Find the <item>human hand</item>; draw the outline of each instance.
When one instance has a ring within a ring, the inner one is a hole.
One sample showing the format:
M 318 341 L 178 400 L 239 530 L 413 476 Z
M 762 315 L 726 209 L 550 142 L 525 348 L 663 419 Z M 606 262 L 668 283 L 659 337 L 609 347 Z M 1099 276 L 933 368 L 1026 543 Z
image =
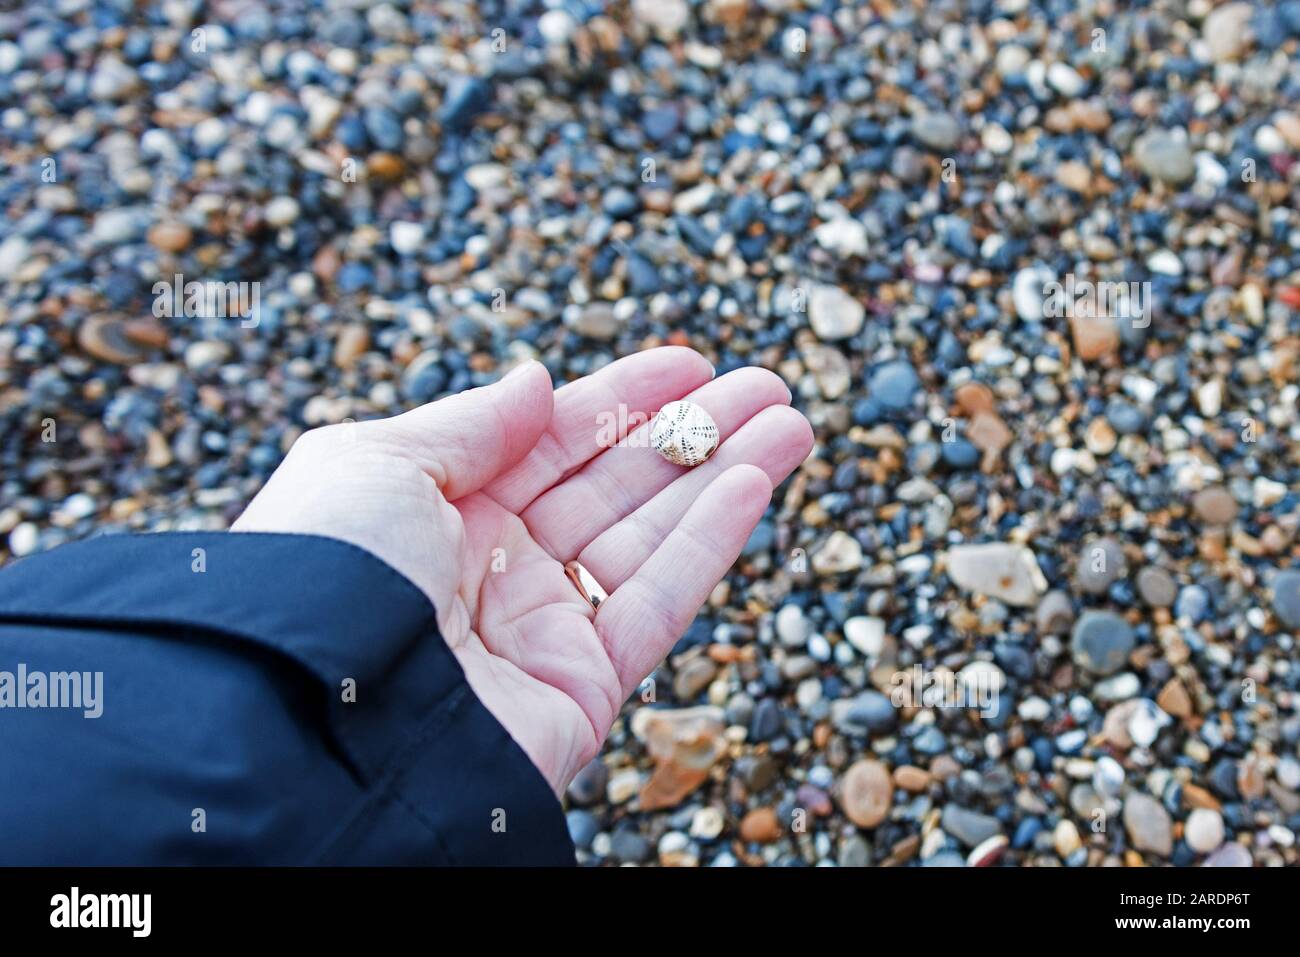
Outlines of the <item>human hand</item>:
M 555 391 L 545 366 L 531 361 L 496 383 L 437 401 L 392 418 L 318 428 L 304 434 L 234 526 L 234 531 L 311 533 L 348 541 L 383 559 L 422 589 L 436 606 L 439 627 L 480 700 L 521 746 L 558 794 L 599 749 L 625 700 L 673 646 L 737 556 L 770 501 L 772 489 L 805 459 L 814 441 L 808 421 L 789 406 L 790 392 L 777 375 L 753 366 L 714 379 L 709 363 L 689 348 L 665 347 L 630 356 Z M 708 461 L 691 470 L 666 462 L 648 445 L 648 421 L 663 403 L 685 397 L 707 409 L 719 427 L 721 444 Z M 589 571 L 609 596 L 596 612 L 579 594 L 562 567 L 575 558 Z M 610 418 L 618 425 L 617 446 L 607 448 Z

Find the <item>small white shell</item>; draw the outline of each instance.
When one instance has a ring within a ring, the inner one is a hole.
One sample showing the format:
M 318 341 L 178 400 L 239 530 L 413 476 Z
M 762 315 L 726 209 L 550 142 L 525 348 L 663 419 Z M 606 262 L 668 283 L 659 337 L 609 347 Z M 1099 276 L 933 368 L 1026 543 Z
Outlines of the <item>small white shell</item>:
M 719 430 L 710 416 L 702 407 L 687 401 L 674 401 L 663 406 L 651 425 L 650 438 L 651 444 L 662 457 L 675 464 L 692 467 L 704 462 L 717 448 L 719 440 Z

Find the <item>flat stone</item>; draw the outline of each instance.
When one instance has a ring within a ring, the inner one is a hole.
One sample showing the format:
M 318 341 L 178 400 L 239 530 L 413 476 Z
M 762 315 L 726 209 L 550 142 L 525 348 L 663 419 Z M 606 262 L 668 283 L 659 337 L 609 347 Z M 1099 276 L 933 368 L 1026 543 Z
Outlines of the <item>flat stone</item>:
M 865 320 L 865 308 L 860 302 L 838 287 L 824 284 L 815 284 L 810 290 L 808 302 L 809 323 L 814 333 L 823 341 L 835 341 L 855 336 L 861 329 Z
M 146 355 L 145 350 L 128 336 L 126 323 L 118 317 L 106 316 L 92 316 L 82 321 L 77 328 L 77 343 L 83 351 L 101 361 L 119 365 L 129 365 L 141 361 Z
M 572 312 L 566 311 L 565 318 L 568 325 L 581 335 L 600 340 L 613 340 L 622 328 L 622 324 L 615 315 L 613 302 L 592 302 Z
M 1123 576 L 1126 566 L 1124 553 L 1118 542 L 1108 538 L 1103 538 L 1088 543 L 1083 546 L 1075 571 L 1075 582 L 1081 591 L 1094 595 L 1104 594 L 1112 584 Z
M 1069 161 L 1060 165 L 1056 171 L 1055 177 L 1058 183 L 1068 189 L 1081 194 L 1086 194 L 1091 190 L 1092 174 L 1087 165 L 1077 161 Z
M 1136 638 L 1132 629 L 1125 620 L 1112 612 L 1095 610 L 1088 610 L 1077 620 L 1072 633 L 1071 644 L 1075 662 L 1096 675 L 1111 675 L 1122 668 L 1136 643 Z
M 1035 610 L 1035 621 L 1037 629 L 1041 634 L 1062 635 L 1068 633 L 1075 619 L 1075 615 L 1070 598 L 1064 591 L 1054 590 L 1045 594 Z
M 863 828 L 874 828 L 886 819 L 892 804 L 893 782 L 887 768 L 879 762 L 867 758 L 854 763 L 843 776 L 840 783 L 840 802 L 846 816 L 857 826 Z
M 885 363 L 874 370 L 867 385 L 869 395 L 888 409 L 901 410 L 910 406 L 913 397 L 920 384 L 918 376 L 910 363 L 902 359 Z
M 1134 792 L 1125 800 L 1123 810 L 1123 821 L 1131 842 L 1137 850 L 1149 852 L 1162 857 L 1168 857 L 1173 848 L 1173 833 L 1171 820 L 1167 811 L 1155 798 L 1143 792 Z
M 789 603 L 784 605 L 777 611 L 774 621 L 774 625 L 778 638 L 783 646 L 790 648 L 799 648 L 805 645 L 811 632 L 811 627 L 801 607 L 797 604 Z
M 971 381 L 964 383 L 954 391 L 953 398 L 964 415 L 972 417 L 982 412 L 994 412 L 996 407 L 996 401 L 991 389 L 985 384 Z
M 846 217 L 840 216 L 822 224 L 814 230 L 814 237 L 818 245 L 840 256 L 860 256 L 865 257 L 868 253 L 868 239 L 865 227 L 860 221 Z
M 1093 689 L 1093 694 L 1097 700 L 1105 702 L 1119 701 L 1135 697 L 1141 691 L 1141 680 L 1131 672 L 1123 672 L 1098 682 Z
M 1075 316 L 1069 321 L 1075 350 L 1083 361 L 1094 361 L 1117 352 L 1120 344 L 1120 338 L 1118 326 L 1110 317 Z
M 853 537 L 840 529 L 831 534 L 825 543 L 812 555 L 811 562 L 813 570 L 817 575 L 833 575 L 858 570 L 862 565 L 863 554 L 861 544 Z
M 1202 866 L 1207 867 L 1239 867 L 1248 868 L 1254 865 L 1248 849 L 1235 841 L 1224 844 L 1206 858 Z
M 839 699 L 831 703 L 831 722 L 837 729 L 852 734 L 889 731 L 895 726 L 899 714 L 888 696 L 878 691 L 867 690 L 850 699 Z
M 1243 2 L 1235 2 L 1216 7 L 1206 16 L 1202 26 L 1202 37 L 1214 62 L 1221 63 L 1237 59 L 1248 49 L 1250 41 L 1249 25 L 1256 9 L 1254 4 Z
M 674 675 L 673 682 L 674 695 L 680 702 L 689 702 L 697 696 L 712 682 L 718 671 L 717 665 L 708 657 L 702 655 L 691 659 L 683 664 Z
M 1184 837 L 1189 847 L 1198 853 L 1207 854 L 1217 849 L 1223 842 L 1225 834 L 1224 822 L 1221 814 L 1216 809 L 1198 808 L 1190 811 L 1184 829 Z
M 1061 858 L 1067 858 L 1082 846 L 1080 836 L 1076 826 L 1070 819 L 1062 819 L 1057 825 L 1053 833 L 1053 847 Z
M 156 224 L 150 228 L 147 238 L 151 245 L 164 252 L 177 253 L 186 249 L 190 244 L 192 237 L 192 232 L 189 227 L 179 222 L 172 221 Z
M 1170 574 L 1161 567 L 1149 566 L 1140 570 L 1136 577 L 1137 591 L 1145 603 L 1156 608 L 1167 608 L 1172 606 L 1177 596 L 1178 586 Z
M 1232 495 L 1224 487 L 1216 486 L 1201 490 L 1193 497 L 1193 509 L 1198 518 L 1203 522 L 1210 525 L 1228 525 L 1235 519 L 1238 512 L 1238 505 Z
M 1008 604 L 1019 606 L 1029 606 L 1037 604 L 1039 597 L 1046 589 L 1046 583 L 1033 552 L 1025 546 L 1006 543 L 991 543 L 954 546 L 947 551 L 947 573 L 958 587 L 995 598 Z
M 931 761 L 929 769 L 931 774 L 939 781 L 945 781 L 961 773 L 961 765 L 953 758 L 946 754 L 939 754 Z
M 969 441 L 988 456 L 995 457 L 1011 443 L 1014 437 L 1012 432 L 997 414 L 990 412 L 979 412 L 973 416 L 966 433 Z
M 941 817 L 941 825 L 943 830 L 966 846 L 973 848 L 1002 832 L 1001 822 L 995 817 L 974 811 L 955 804 L 948 804 L 944 807 Z
M 1134 145 L 1134 156 L 1141 170 L 1153 179 L 1176 185 L 1193 180 L 1195 173 L 1195 165 L 1192 153 L 1186 139 L 1165 130 L 1151 130 L 1139 138 Z
M 828 794 L 819 788 L 809 784 L 804 783 L 796 791 L 795 800 L 797 806 L 806 810 L 818 817 L 828 817 L 834 812 L 834 806 Z
M 645 837 L 631 828 L 623 827 L 616 831 L 612 836 L 610 847 L 612 856 L 620 863 L 629 864 L 646 863 L 653 854 L 653 847 Z
M 954 149 L 961 137 L 961 127 L 957 119 L 947 113 L 935 112 L 926 112 L 915 118 L 912 125 L 913 136 L 918 142 L 932 150 L 943 151 Z
M 927 791 L 933 779 L 931 774 L 927 770 L 910 765 L 904 765 L 895 769 L 893 776 L 894 783 L 899 788 L 908 792 L 919 793 Z

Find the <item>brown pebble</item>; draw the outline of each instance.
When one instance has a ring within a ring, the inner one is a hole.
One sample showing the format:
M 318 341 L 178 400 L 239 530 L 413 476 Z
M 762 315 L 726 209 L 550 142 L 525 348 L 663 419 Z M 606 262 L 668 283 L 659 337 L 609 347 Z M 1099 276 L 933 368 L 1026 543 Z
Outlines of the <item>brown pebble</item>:
M 676 806 L 689 794 L 701 785 L 708 777 L 708 770 L 703 768 L 684 767 L 673 761 L 667 761 L 657 765 L 649 780 L 642 789 L 639 796 L 640 809 L 645 812 Z
M 744 25 L 749 16 L 749 5 L 748 0 L 713 0 L 708 5 L 708 9 L 713 18 L 723 26 L 733 29 L 737 29 Z
M 709 657 L 699 656 L 684 663 L 677 671 L 673 680 L 673 691 L 679 701 L 685 702 L 693 700 L 712 682 L 717 673 L 717 666 Z
M 146 450 L 145 461 L 150 468 L 159 469 L 169 466 L 173 460 L 171 449 L 165 437 L 162 433 L 155 429 L 148 432 L 146 436 Z
M 1203 808 L 1217 811 L 1221 810 L 1221 804 L 1208 790 L 1188 781 L 1182 788 L 1182 802 L 1189 809 Z
M 342 259 L 338 250 L 328 245 L 322 247 L 314 256 L 312 262 L 312 273 L 320 280 L 325 283 L 331 283 L 342 265 Z
M 884 765 L 874 760 L 864 759 L 856 762 L 848 769 L 841 781 L 840 801 L 845 813 L 853 823 L 862 828 L 874 828 L 886 818 L 892 803 L 893 782 L 888 771 Z
M 906 765 L 895 769 L 893 777 L 896 785 L 903 790 L 915 793 L 927 790 L 932 780 L 931 774 L 922 768 Z
M 192 239 L 192 231 L 183 223 L 173 221 L 158 223 L 151 227 L 148 232 L 148 242 L 156 248 L 165 252 L 176 253 L 187 249 Z
M 1193 706 L 1190 696 L 1180 680 L 1172 677 L 1164 686 L 1157 697 L 1157 704 L 1165 712 L 1179 719 L 1190 717 L 1193 713 Z
M 1128 731 L 1128 725 L 1136 710 L 1141 705 L 1135 700 L 1128 700 L 1120 703 L 1111 708 L 1104 717 L 1101 735 L 1102 739 L 1118 749 L 1125 750 L 1131 748 L 1133 743 Z
M 1070 322 L 1075 349 L 1081 359 L 1088 361 L 1096 360 L 1115 353 L 1118 349 L 1120 341 L 1117 326 L 1113 321 L 1105 317 L 1075 316 Z
M 720 664 L 730 664 L 742 660 L 742 649 L 737 645 L 713 644 L 708 647 L 708 655 L 714 661 Z
M 946 754 L 942 754 L 935 757 L 930 763 L 930 772 L 934 778 L 940 781 L 944 781 L 961 773 L 961 767 L 956 760 Z
M 995 408 L 995 401 L 992 391 L 981 382 L 965 382 L 954 391 L 954 399 L 963 415 L 970 417 L 982 412 L 993 412 Z
M 1077 161 L 1068 161 L 1059 165 L 1056 171 L 1056 181 L 1067 189 L 1084 195 L 1090 191 L 1092 179 L 1091 170 L 1084 164 Z
M 748 843 L 772 843 L 778 840 L 782 834 L 781 824 L 775 810 L 769 807 L 763 807 L 752 810 L 745 815 L 740 824 L 740 833 L 742 840 Z
M 352 368 L 369 347 L 370 339 L 368 328 L 364 324 L 358 323 L 353 323 L 344 327 L 340 332 L 334 348 L 334 364 L 341 369 L 347 370 Z
M 911 834 L 897 841 L 891 848 L 889 862 L 893 867 L 913 859 L 920 850 L 921 838 L 919 834 Z
M 404 171 L 404 163 L 401 158 L 391 153 L 379 152 L 370 156 L 367 161 L 367 170 L 371 175 L 382 179 L 395 180 L 401 177 Z
M 992 412 L 980 412 L 974 416 L 967 429 L 967 439 L 980 450 L 991 455 L 999 453 L 1011 442 L 1013 435 L 1002 419 Z
M 1220 486 L 1214 486 L 1200 491 L 1193 498 L 1193 509 L 1202 522 L 1212 525 L 1225 525 L 1231 523 L 1236 517 L 1238 510 L 1237 502 L 1226 489 Z
M 1248 800 L 1252 800 L 1260 797 L 1264 794 L 1266 785 L 1265 775 L 1258 759 L 1252 755 L 1248 755 L 1238 763 L 1237 785 L 1242 797 Z
M 82 350 L 99 360 L 119 365 L 129 365 L 144 359 L 144 350 L 126 335 L 126 324 L 119 318 L 108 316 L 94 316 L 86 319 L 77 328 L 77 341 Z
M 1108 455 L 1115 449 L 1117 442 L 1117 435 L 1114 429 L 1104 417 L 1097 417 L 1090 421 L 1085 432 L 1085 440 L 1088 450 L 1095 455 Z

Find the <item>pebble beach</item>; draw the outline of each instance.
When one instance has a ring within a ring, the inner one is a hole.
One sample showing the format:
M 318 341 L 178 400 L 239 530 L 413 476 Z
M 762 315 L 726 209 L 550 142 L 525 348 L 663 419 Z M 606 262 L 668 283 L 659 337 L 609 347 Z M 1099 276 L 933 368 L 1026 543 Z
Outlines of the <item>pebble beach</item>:
M 545 2 L 106 2 L 51 0 L 0 17 L 0 561 L 96 534 L 228 527 L 305 429 L 389 415 L 498 378 L 525 358 L 542 360 L 558 384 L 658 344 L 693 346 L 723 373 L 751 364 L 779 373 L 816 431 L 815 451 L 780 488 L 742 555 L 671 654 L 629 701 L 601 755 L 574 779 L 564 804 L 581 865 L 933 867 L 1292 866 L 1300 862 L 1300 0 L 1121 4 L 1021 0 L 843 3 L 784 0 L 549 0 Z M 223 315 L 187 296 L 189 282 L 224 288 Z M 1086 307 L 1104 286 L 1120 314 Z

